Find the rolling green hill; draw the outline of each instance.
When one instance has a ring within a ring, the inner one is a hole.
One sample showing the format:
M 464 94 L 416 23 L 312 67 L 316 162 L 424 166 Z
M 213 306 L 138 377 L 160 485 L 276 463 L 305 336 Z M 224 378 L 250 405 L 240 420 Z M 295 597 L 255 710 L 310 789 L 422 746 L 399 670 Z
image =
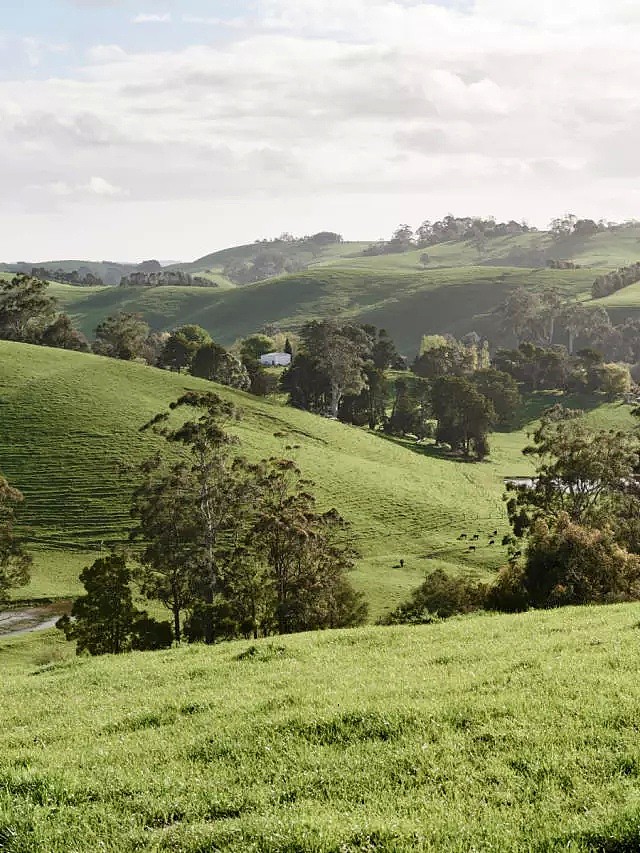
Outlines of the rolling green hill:
M 638 706 L 640 702 L 638 604 L 528 613 L 520 616 L 475 616 L 430 626 L 326 632 L 265 640 L 96 659 L 72 659 L 72 645 L 53 635 L 0 643 L 3 696 L 0 712 L 0 848 L 10 853 L 128 853 L 134 851 L 185 853 L 470 853 L 561 853 L 631 853 L 640 850 Z
M 595 274 L 593 270 L 558 271 L 495 267 L 465 267 L 393 272 L 375 265 L 376 258 L 371 258 L 367 267 L 323 267 L 255 284 L 225 290 L 187 287 L 129 288 L 79 288 L 54 284 L 51 291 L 89 337 L 98 323 L 109 314 L 121 310 L 140 312 L 154 329 L 165 330 L 186 323 L 198 323 L 225 346 L 271 322 L 286 330 L 299 328 L 307 319 L 333 317 L 371 323 L 387 329 L 396 341 L 401 352 L 413 358 L 423 334 L 449 332 L 460 336 L 473 330 L 494 340 L 499 338 L 499 323 L 494 310 L 514 288 L 524 286 L 538 290 L 553 286 L 567 295 L 588 298 Z
M 132 462 L 150 452 L 152 439 L 138 432 L 140 426 L 188 388 L 214 388 L 241 407 L 245 415 L 238 429 L 244 451 L 254 458 L 283 453 L 296 459 L 305 474 L 315 480 L 322 505 L 334 505 L 353 523 L 355 539 L 364 557 L 356 576 L 357 584 L 367 592 L 376 613 L 397 602 L 430 569 L 441 565 L 452 571 L 482 572 L 497 567 L 505 557 L 504 549 L 483 547 L 471 556 L 457 540 L 459 532 L 507 531 L 501 499 L 503 473 L 529 470 L 507 439 L 504 451 L 497 442 L 493 461 L 475 466 L 439 460 L 361 430 L 197 380 L 142 366 L 74 353 L 0 342 L 0 469 L 27 497 L 20 518 L 23 531 L 40 554 L 31 594 L 63 595 L 76 590 L 77 563 L 104 544 L 125 540 L 128 523 L 128 482 L 119 475 L 120 462 Z M 60 565 L 64 553 L 77 554 L 66 576 Z M 406 560 L 405 570 L 393 569 L 401 557 Z M 52 577 L 47 566 L 53 554 Z
M 37 568 L 29 596 L 64 596 L 76 592 L 78 568 L 100 547 L 127 539 L 129 481 L 119 473 L 123 463 L 135 462 L 151 451 L 154 439 L 139 432 L 139 427 L 189 388 L 214 389 L 241 408 L 245 416 L 238 428 L 244 453 L 256 459 L 276 454 L 291 456 L 315 482 L 322 506 L 334 506 L 353 523 L 355 540 L 363 556 L 354 579 L 372 603 L 374 615 L 399 602 L 427 571 L 441 566 L 452 572 L 483 574 L 497 569 L 506 556 L 504 548 L 488 546 L 487 533 L 498 527 L 501 536 L 508 530 L 501 497 L 504 476 L 530 472 L 529 463 L 519 452 L 527 441 L 523 432 L 492 435 L 492 455 L 487 462 L 475 465 L 439 459 L 413 444 L 396 441 L 202 381 L 135 364 L 57 350 L 0 342 L 0 469 L 27 497 L 20 515 L 21 528 L 38 555 Z M 631 421 L 628 407 L 611 405 L 596 410 L 590 417 L 622 424 Z M 482 534 L 479 551 L 471 555 L 457 538 L 461 532 Z M 392 568 L 403 558 L 405 569 Z

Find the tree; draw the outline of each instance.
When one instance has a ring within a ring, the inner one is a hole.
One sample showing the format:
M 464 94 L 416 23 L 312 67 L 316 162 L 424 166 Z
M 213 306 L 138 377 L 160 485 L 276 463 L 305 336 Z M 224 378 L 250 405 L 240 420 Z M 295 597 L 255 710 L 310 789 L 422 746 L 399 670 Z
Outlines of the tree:
M 631 378 L 628 366 L 617 364 L 604 364 L 602 368 L 600 389 L 612 400 L 623 397 L 629 393 L 631 389 Z
M 141 479 L 133 494 L 131 512 L 138 524 L 131 533 L 131 539 L 142 539 L 145 544 L 138 558 L 140 566 L 137 576 L 143 595 L 152 600 L 160 601 L 172 613 L 173 631 L 176 642 L 180 643 L 182 632 L 181 621 L 183 613 L 194 602 L 193 567 L 197 559 L 196 551 L 199 534 L 197 527 L 197 496 L 194 492 L 188 467 L 183 462 L 166 469 L 159 455 L 155 455 L 139 467 Z
M 148 537 L 147 564 L 159 572 L 158 587 L 176 615 L 179 602 L 170 588 L 171 572 L 180 577 L 180 597 L 188 589 L 192 609 L 198 606 L 203 638 L 208 643 L 214 642 L 219 633 L 215 623 L 216 601 L 223 593 L 224 579 L 236 557 L 247 522 L 247 509 L 253 503 L 247 496 L 243 462 L 232 457 L 231 448 L 237 441 L 225 431 L 225 424 L 237 418 L 236 409 L 213 393 L 203 394 L 190 392 L 171 405 L 170 411 L 159 414 L 143 428 L 158 431 L 176 449 L 182 448 L 181 459 L 169 477 L 163 477 L 154 485 L 156 462 L 152 460 L 150 466 L 151 482 L 144 478 L 137 492 L 138 505 L 134 502 L 134 513 L 140 520 L 140 533 Z M 176 531 L 167 531 L 159 520 L 153 518 L 154 503 L 166 517 L 168 511 L 177 525 Z M 175 427 L 169 424 L 173 412 L 193 414 L 196 419 L 187 420 Z M 168 507 L 172 499 L 178 504 L 173 510 Z M 176 491 L 176 476 L 181 483 Z M 169 548 L 164 561 L 164 548 Z
M 273 340 L 265 335 L 255 334 L 242 340 L 240 344 L 240 357 L 244 364 L 249 361 L 259 361 L 262 356 L 274 350 L 274 344 Z
M 135 621 L 141 614 L 133 605 L 130 585 L 131 577 L 125 557 L 121 554 L 112 553 L 106 557 L 98 559 L 81 573 L 80 578 L 87 593 L 74 601 L 70 619 L 64 616 L 58 623 L 58 627 L 63 630 L 67 639 L 77 641 L 77 654 L 86 650 L 92 655 L 119 654 L 130 650 Z
M 438 619 L 445 619 L 457 614 L 471 613 L 483 607 L 486 594 L 486 586 L 474 583 L 462 577 L 453 577 L 440 569 L 428 574 L 422 584 L 413 592 L 408 600 L 382 619 L 381 624 L 389 625 L 402 624 L 429 624 Z
M 478 392 L 492 403 L 496 416 L 496 425 L 507 427 L 513 424 L 516 413 L 522 401 L 517 384 L 513 378 L 508 374 L 492 368 L 477 371 L 472 375 L 471 380 Z
M 159 359 L 159 366 L 168 368 L 170 370 L 180 373 L 182 369 L 189 370 L 192 364 L 195 355 L 199 348 L 211 342 L 210 335 L 201 326 L 189 324 L 180 327 L 172 332 L 164 344 Z
M 0 338 L 21 342 L 37 343 L 43 331 L 53 320 L 55 314 L 56 300 L 47 294 L 48 283 L 29 276 L 20 274 L 9 281 L 0 280 Z
M 363 370 L 364 365 L 356 344 L 341 334 L 336 333 L 331 335 L 322 357 L 322 365 L 326 373 L 331 391 L 330 413 L 333 417 L 337 417 L 340 404 L 345 394 L 354 394 L 359 392 L 365 385 Z
M 93 345 L 93 350 L 96 354 L 127 361 L 134 360 L 142 355 L 144 348 L 145 342 L 149 334 L 149 326 L 139 315 L 125 312 L 120 312 L 107 318 L 99 324 L 95 331 L 96 339 Z
M 521 287 L 513 291 L 499 310 L 501 316 L 503 330 L 517 339 L 518 343 L 533 341 L 539 341 L 544 335 L 543 330 L 544 322 L 542 316 L 542 308 L 539 296 L 534 292 Z
M 9 599 L 9 593 L 11 589 L 29 584 L 32 559 L 24 551 L 22 545 L 15 534 L 15 506 L 23 501 L 23 495 L 16 489 L 11 487 L 5 479 L 0 475 L 0 605 L 6 604 Z
M 47 326 L 44 330 L 40 338 L 40 342 L 43 346 L 83 352 L 89 351 L 89 345 L 85 336 L 80 332 L 74 328 L 71 320 L 67 314 L 60 314 L 53 323 Z
M 433 383 L 431 398 L 433 414 L 438 422 L 436 437 L 437 441 L 449 444 L 453 450 L 461 450 L 466 458 L 473 453 L 478 460 L 483 459 L 489 452 L 487 435 L 497 419 L 492 403 L 480 394 L 468 379 L 461 377 L 445 377 L 440 378 Z
M 640 600 L 640 557 L 627 551 L 616 543 L 614 533 L 608 526 L 598 529 L 584 527 L 571 520 L 567 512 L 561 512 L 555 520 L 538 519 L 534 524 L 528 541 L 523 581 L 531 606 L 544 607 L 627 601 Z
M 520 537 L 527 533 L 537 519 L 552 520 L 565 512 L 571 522 L 584 527 L 603 527 L 606 523 L 615 526 L 623 502 L 625 515 L 631 511 L 626 501 L 635 494 L 635 474 L 640 462 L 638 440 L 630 433 L 592 429 L 579 417 L 581 413 L 556 406 L 546 412 L 533 435 L 533 442 L 522 451 L 536 461 L 536 474 L 531 485 L 508 486 L 506 498 L 508 514 L 516 536 Z M 635 514 L 640 510 L 640 503 L 636 503 Z
M 350 543 L 347 524 L 334 509 L 323 513 L 317 511 L 314 498 L 309 492 L 310 483 L 306 482 L 293 462 L 273 459 L 264 465 L 261 483 L 261 498 L 253 532 L 258 551 L 266 565 L 274 596 L 275 618 L 279 634 L 327 628 L 348 627 L 359 624 L 365 619 L 366 609 L 362 600 L 351 588 L 345 576 L 354 566 L 353 560 L 357 555 Z
M 476 344 L 466 345 L 452 338 L 444 338 L 438 335 L 422 337 L 421 353 L 412 366 L 412 371 L 417 375 L 426 379 L 436 379 L 442 376 L 460 376 L 474 371 L 478 365 L 478 352 Z
M 561 321 L 569 334 L 568 347 L 569 354 L 573 354 L 575 339 L 579 337 L 584 337 L 596 333 L 602 333 L 602 330 L 610 326 L 610 321 L 606 310 L 599 306 L 591 306 L 576 302 L 570 302 L 565 305 L 560 316 Z
M 212 341 L 198 349 L 194 356 L 191 368 L 192 375 L 242 390 L 249 390 L 251 383 L 247 371 L 243 364 L 220 345 Z
M 366 357 L 371 353 L 371 341 L 362 327 L 346 325 L 340 326 L 331 321 L 313 321 L 305 324 L 301 332 L 302 348 L 294 360 L 291 368 L 283 378 L 283 387 L 290 392 L 291 403 L 317 411 L 326 410 L 336 418 L 344 395 L 357 394 L 366 386 L 363 371 Z
M 293 354 L 293 349 L 289 337 L 287 337 L 285 343 L 284 348 L 284 352 L 292 356 Z

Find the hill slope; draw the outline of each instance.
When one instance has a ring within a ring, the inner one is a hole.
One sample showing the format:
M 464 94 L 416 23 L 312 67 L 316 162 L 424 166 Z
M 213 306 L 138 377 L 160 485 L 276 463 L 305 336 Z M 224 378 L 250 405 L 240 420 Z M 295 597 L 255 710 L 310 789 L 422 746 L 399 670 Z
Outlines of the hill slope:
M 538 290 L 553 286 L 566 295 L 588 298 L 595 274 L 593 270 L 560 271 L 494 267 L 466 267 L 433 270 L 377 269 L 374 258 L 362 268 L 322 267 L 252 285 L 223 290 L 183 287 L 135 288 L 79 288 L 56 284 L 52 291 L 64 309 L 72 314 L 86 334 L 91 335 L 97 324 L 109 314 L 121 310 L 140 312 L 154 329 L 165 330 L 186 323 L 197 323 L 209 331 L 215 339 L 227 345 L 271 322 L 285 329 L 296 329 L 309 319 L 331 317 L 373 323 L 388 330 L 403 353 L 412 358 L 424 333 L 449 332 L 460 336 L 473 330 L 494 340 L 500 337 L 499 322 L 494 311 L 511 291 L 520 286 Z
M 504 451 L 498 440 L 492 461 L 476 466 L 437 459 L 367 432 L 201 381 L 138 365 L 57 350 L 0 342 L 0 470 L 27 496 L 19 519 L 30 542 L 45 551 L 36 578 L 36 590 L 42 594 L 67 594 L 75 590 L 77 556 L 72 574 L 55 572 L 48 582 L 49 555 L 95 550 L 103 543 L 125 540 L 128 523 L 128 481 L 119 474 L 120 463 L 138 460 L 151 450 L 153 439 L 139 433 L 139 427 L 189 388 L 214 389 L 241 407 L 245 415 L 238 429 L 243 451 L 255 459 L 279 453 L 295 458 L 306 476 L 314 479 L 322 506 L 335 506 L 354 526 L 355 541 L 364 555 L 355 580 L 368 595 L 376 613 L 394 603 L 418 582 L 426 570 L 441 566 L 453 571 L 483 572 L 504 561 L 504 549 L 482 547 L 472 556 L 456 538 L 461 531 L 486 533 L 497 527 L 506 533 L 506 523 L 501 499 L 503 474 L 529 470 L 526 461 L 517 457 L 524 437 L 504 436 Z M 407 561 L 405 569 L 392 569 L 401 557 Z
M 14 853 L 158 851 L 248 853 L 467 853 L 472 850 L 517 853 L 630 853 L 639 849 L 638 790 L 640 747 L 637 735 L 639 630 L 638 604 L 503 616 L 478 616 L 427 627 L 344 631 L 235 643 L 116 658 L 63 660 L 73 653 L 59 638 L 0 643 L 3 701 L 0 705 L 0 846 Z

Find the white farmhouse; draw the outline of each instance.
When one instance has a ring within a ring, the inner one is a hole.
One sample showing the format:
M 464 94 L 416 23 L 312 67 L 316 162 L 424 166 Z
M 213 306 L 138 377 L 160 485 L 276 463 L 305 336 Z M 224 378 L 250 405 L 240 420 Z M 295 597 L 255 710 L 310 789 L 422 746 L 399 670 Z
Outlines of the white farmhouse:
M 263 366 L 280 367 L 285 367 L 291 365 L 291 355 L 284 352 L 272 352 L 261 356 L 260 361 Z

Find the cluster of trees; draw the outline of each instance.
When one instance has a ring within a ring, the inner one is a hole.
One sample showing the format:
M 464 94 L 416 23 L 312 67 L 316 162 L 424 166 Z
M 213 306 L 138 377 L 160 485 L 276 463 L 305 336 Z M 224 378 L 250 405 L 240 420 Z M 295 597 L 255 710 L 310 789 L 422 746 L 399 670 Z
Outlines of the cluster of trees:
M 599 233 L 612 232 L 621 232 L 637 228 L 638 224 L 637 220 L 629 220 L 619 223 L 602 219 L 596 221 L 589 218 L 580 218 L 573 214 L 568 213 L 563 216 L 553 219 L 549 226 L 549 231 L 554 238 L 561 240 L 569 238 L 587 238 Z
M 160 269 L 151 271 L 139 270 L 122 277 L 120 283 L 120 287 L 149 287 L 172 286 L 207 287 L 217 287 L 216 283 L 209 279 L 192 275 L 179 270 L 164 270 Z
M 527 224 L 513 221 L 505 222 L 496 222 L 495 218 L 467 217 L 457 217 L 449 215 L 440 220 L 423 222 L 414 232 L 410 225 L 404 224 L 398 226 L 390 240 L 381 240 L 363 250 L 365 255 L 393 254 L 432 246 L 451 241 L 473 241 L 482 249 L 486 241 L 492 238 L 527 233 L 532 230 Z M 428 256 L 425 256 L 424 264 L 428 263 Z
M 84 267 L 74 270 L 70 272 L 66 272 L 62 269 L 54 270 L 50 270 L 43 267 L 33 267 L 30 274 L 32 278 L 54 281 L 80 286 L 99 286 L 103 284 L 102 280 L 88 269 Z
M 343 236 L 335 232 L 325 231 L 310 235 L 299 238 L 285 232 L 273 240 L 260 240 L 255 243 L 262 248 L 250 257 L 232 259 L 224 266 L 223 274 L 236 284 L 244 285 L 286 274 L 298 272 L 307 268 L 310 262 L 320 251 L 328 246 L 343 243 Z
M 640 600 L 640 438 L 637 432 L 607 431 L 590 428 L 578 412 L 556 406 L 545 414 L 524 453 L 536 461 L 536 476 L 527 484 L 510 484 L 505 498 L 514 536 L 508 538 L 511 557 L 492 584 L 481 584 L 435 572 L 429 575 L 411 597 L 384 620 L 385 624 L 420 623 L 481 609 L 517 612 L 527 609 Z
M 165 439 L 167 452 L 155 454 L 140 466 L 132 503 L 133 541 L 139 543 L 135 569 L 130 571 L 122 554 L 99 560 L 82 574 L 87 593 L 75 603 L 71 617 L 59 623 L 69 639 L 77 641 L 79 651 L 119 653 L 134 648 L 154 648 L 184 639 L 209 643 L 227 639 L 360 625 L 366 616 L 366 605 L 347 580 L 356 556 L 347 524 L 336 510 L 320 511 L 310 490 L 313 484 L 303 479 L 293 461 L 272 458 L 253 465 L 234 453 L 235 440 L 226 432 L 226 424 L 238 418 L 235 409 L 215 395 L 189 393 L 146 425 Z M 132 583 L 150 600 L 162 603 L 171 614 L 171 623 L 155 623 L 133 607 Z
M 592 297 L 595 299 L 607 296 L 623 288 L 636 283 L 640 280 L 640 261 L 629 266 L 620 268 L 603 276 L 597 277 L 592 287 Z
M 394 343 L 385 331 L 370 325 L 342 324 L 329 320 L 307 322 L 301 330 L 299 349 L 290 367 L 283 375 L 281 385 L 284 391 L 288 392 L 290 405 L 313 412 L 340 418 L 345 421 L 374 428 L 384 419 L 387 393 L 385 371 L 392 366 L 398 366 L 399 358 Z
M 520 287 L 511 293 L 498 310 L 501 317 L 503 332 L 515 338 L 521 344 L 526 343 L 545 350 L 545 358 L 551 362 L 562 362 L 565 379 L 550 387 L 561 387 L 571 373 L 571 361 L 566 355 L 573 356 L 578 340 L 585 347 L 602 354 L 604 362 L 633 365 L 631 372 L 634 379 L 640 378 L 640 321 L 628 318 L 622 323 L 613 325 L 604 307 L 573 300 L 566 300 L 556 291 L 551 288 L 538 293 Z M 560 333 L 566 341 L 566 347 L 555 345 Z M 629 276 L 633 277 L 635 266 L 629 268 Z
M 473 334 L 461 342 L 450 336 L 428 336 L 423 339 L 421 352 L 412 366 L 413 375 L 406 375 L 404 361 L 398 357 L 394 343 L 385 331 L 368 325 L 338 324 L 332 321 L 313 321 L 304 326 L 300 335 L 300 346 L 291 366 L 283 375 L 281 386 L 289 395 L 289 404 L 320 414 L 328 415 L 358 426 L 367 425 L 372 429 L 380 428 L 392 435 L 413 435 L 420 439 L 430 437 L 468 458 L 482 459 L 488 452 L 487 434 L 496 427 L 508 427 L 513 421 L 520 399 L 517 384 L 511 376 L 491 368 L 488 346 Z M 387 373 L 390 367 L 401 368 L 402 374 L 393 378 Z
M 247 260 L 235 259 L 226 264 L 223 270 L 223 274 L 236 284 L 248 284 L 278 276 L 287 273 L 292 273 L 300 271 L 306 268 L 307 264 L 299 258 L 289 256 L 285 251 L 273 248 L 262 250 L 252 258 Z
M 610 318 L 603 307 L 565 299 L 557 290 L 550 288 L 537 292 L 524 288 L 516 288 L 497 310 L 505 333 L 514 336 L 519 343 L 525 342 L 548 347 L 553 345 L 559 329 L 565 332 L 569 354 L 573 353 L 576 340 L 580 339 L 590 344 L 602 339 L 611 325 Z
M 602 393 L 612 400 L 627 395 L 631 389 L 631 374 L 627 365 L 616 363 L 606 363 L 603 356 L 597 351 L 589 348 L 578 351 L 575 355 L 569 355 L 565 347 L 541 347 L 526 343 L 513 350 L 501 349 L 494 356 L 493 363 L 496 368 L 510 376 L 527 392 L 546 390 L 583 393 Z
M 181 372 L 261 395 L 275 391 L 276 379 L 260 366 L 259 357 L 279 344 L 292 353 L 291 344 L 286 336 L 282 341 L 260 335 L 253 336 L 238 344 L 238 356 L 213 341 L 207 331 L 196 325 L 185 325 L 169 333 L 154 333 L 140 315 L 122 311 L 108 317 L 98 324 L 92 344 L 74 327 L 70 318 L 65 313 L 58 313 L 56 300 L 48 294 L 48 282 L 20 274 L 9 281 L 0 281 L 0 339 L 87 352 L 126 361 L 140 360 L 150 365 Z
M 29 276 L 20 274 L 9 280 L 0 280 L 0 339 L 79 351 L 87 351 L 89 346 L 85 336 L 75 329 L 68 315 L 58 312 L 56 300 L 47 293 L 48 283 Z
M 156 360 L 156 365 L 179 373 L 184 370 L 194 376 L 242 390 L 250 390 L 252 382 L 246 367 L 241 360 L 214 341 L 206 331 L 197 325 L 185 325 L 171 332 L 166 338 Z

